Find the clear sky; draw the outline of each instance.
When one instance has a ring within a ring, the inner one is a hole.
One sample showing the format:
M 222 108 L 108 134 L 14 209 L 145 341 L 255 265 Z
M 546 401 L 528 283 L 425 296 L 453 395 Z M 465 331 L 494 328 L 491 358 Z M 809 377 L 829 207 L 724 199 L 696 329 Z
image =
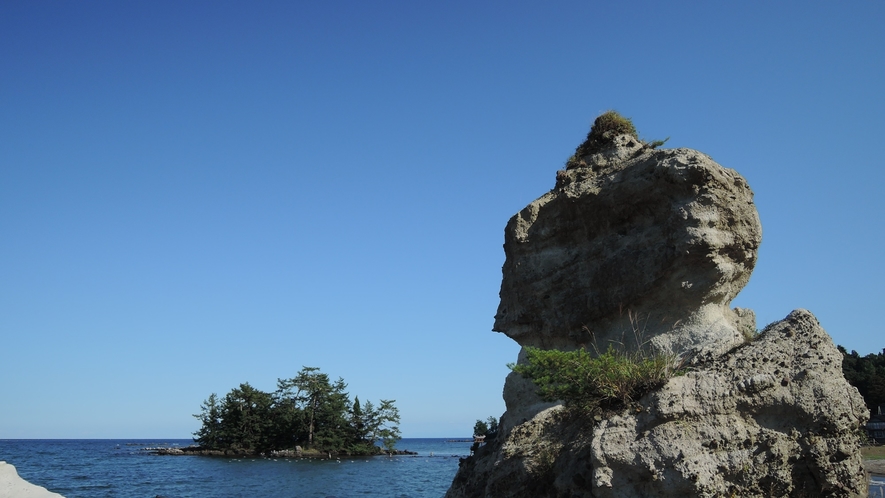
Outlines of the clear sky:
M 754 190 L 764 232 L 756 272 L 734 304 L 756 310 L 759 328 L 801 307 L 813 311 L 837 343 L 866 355 L 885 347 L 881 323 L 883 292 L 883 142 L 885 132 L 885 2 L 538 2 L 482 1 L 423 2 L 21 1 L 0 1 L 0 438 L 191 437 L 201 401 L 245 382 L 268 391 L 306 365 L 344 379 L 360 400 L 397 399 L 405 437 L 445 437 L 469 435 L 475 419 L 503 413 L 502 382 L 519 348 L 504 335 L 491 332 L 503 262 L 503 229 L 510 216 L 554 186 L 555 173 L 581 142 L 596 114 L 612 108 L 632 118 L 644 139 L 671 138 L 665 147 L 694 147 L 745 176 Z

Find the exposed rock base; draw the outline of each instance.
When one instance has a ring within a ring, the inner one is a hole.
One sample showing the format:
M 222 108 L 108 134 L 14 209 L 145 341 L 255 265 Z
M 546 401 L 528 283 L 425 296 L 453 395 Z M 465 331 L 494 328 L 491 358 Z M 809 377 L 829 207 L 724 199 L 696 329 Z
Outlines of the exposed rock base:
M 811 312 L 797 309 L 784 320 L 767 327 L 758 338 L 723 355 L 700 364 L 635 403 L 614 413 L 577 417 L 555 406 L 516 426 L 463 462 L 446 497 L 711 497 L 726 496 L 759 497 L 868 496 L 868 479 L 859 450 L 860 428 L 869 416 L 859 393 L 845 381 L 841 371 L 841 355 Z

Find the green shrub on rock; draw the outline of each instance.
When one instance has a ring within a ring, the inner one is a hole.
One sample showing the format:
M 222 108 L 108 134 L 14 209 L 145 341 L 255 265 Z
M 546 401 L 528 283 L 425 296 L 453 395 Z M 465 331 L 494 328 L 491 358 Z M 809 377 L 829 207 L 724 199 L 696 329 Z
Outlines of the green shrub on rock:
M 591 409 L 597 407 L 628 403 L 634 401 L 652 389 L 664 384 L 670 377 L 680 374 L 676 357 L 640 352 L 623 352 L 611 346 L 598 357 L 583 349 L 571 351 L 549 350 L 526 347 L 527 364 L 508 364 L 509 368 L 534 382 L 538 388 L 539 395 L 546 401 L 563 401 L 568 408 Z
M 630 118 L 624 117 L 615 111 L 611 110 L 602 114 L 596 118 L 588 134 L 586 139 L 576 150 L 575 155 L 579 158 L 586 155 L 596 153 L 611 143 L 617 135 L 628 134 L 638 138 L 638 133 Z
M 596 118 L 584 142 L 577 147 L 575 152 L 566 162 L 566 169 L 583 166 L 582 158 L 599 152 L 612 144 L 617 136 L 625 134 L 634 136 L 647 148 L 654 149 L 664 144 L 669 138 L 662 140 L 655 140 L 649 143 L 639 139 L 639 135 L 631 119 L 623 116 L 614 110 L 605 112 Z

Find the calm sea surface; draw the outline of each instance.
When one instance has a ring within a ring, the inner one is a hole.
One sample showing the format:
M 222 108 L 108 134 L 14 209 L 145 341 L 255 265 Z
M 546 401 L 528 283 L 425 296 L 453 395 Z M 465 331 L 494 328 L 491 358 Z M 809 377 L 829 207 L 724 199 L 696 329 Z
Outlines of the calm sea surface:
M 191 440 L 146 440 L 0 440 L 0 460 L 13 464 L 24 479 L 70 498 L 114 497 L 163 498 L 197 497 L 391 497 L 443 497 L 457 471 L 459 458 L 468 455 L 471 443 L 449 442 L 445 439 L 402 439 L 397 448 L 419 452 L 417 456 L 346 458 L 340 460 L 278 459 L 251 458 L 239 459 L 193 456 L 156 456 L 143 450 L 149 447 L 191 444 Z M 870 496 L 885 497 L 885 479 L 874 478 Z
M 161 497 L 168 498 L 191 497 L 350 497 L 358 496 L 387 497 L 443 497 L 458 468 L 459 458 L 468 455 L 471 443 L 448 442 L 444 439 L 402 439 L 396 448 L 419 452 L 417 456 L 346 458 L 339 460 L 279 459 L 250 458 L 240 459 L 193 456 L 160 456 L 149 454 L 144 448 L 166 445 L 188 446 L 192 440 L 146 440 L 0 440 L 0 460 L 14 465 L 21 478 L 70 498 L 85 497 Z

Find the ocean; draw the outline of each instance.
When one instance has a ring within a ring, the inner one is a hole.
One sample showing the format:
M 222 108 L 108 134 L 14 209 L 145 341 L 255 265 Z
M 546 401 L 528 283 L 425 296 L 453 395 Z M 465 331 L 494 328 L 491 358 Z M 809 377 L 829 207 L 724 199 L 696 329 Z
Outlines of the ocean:
M 469 455 L 470 442 L 450 442 L 446 439 L 405 438 L 396 445 L 398 449 L 416 451 L 417 455 L 347 458 L 329 460 L 254 458 L 232 458 L 193 456 L 161 456 L 150 454 L 145 448 L 174 445 L 185 446 L 193 443 L 190 439 L 86 440 L 0 440 L 0 460 L 13 465 L 23 479 L 69 498 L 113 497 L 117 498 L 254 497 L 429 497 L 440 498 L 445 494 L 458 468 L 459 458 Z
M 440 498 L 445 494 L 458 468 L 459 459 L 469 454 L 470 442 L 451 442 L 447 439 L 406 438 L 400 441 L 396 448 L 414 451 L 419 454 L 388 457 L 343 458 L 339 460 L 204 457 L 200 456 L 160 456 L 149 453 L 145 448 L 161 446 L 186 446 L 192 443 L 190 439 L 86 440 L 0 440 L 0 460 L 14 465 L 23 479 L 69 498 L 113 497 L 117 498 L 256 497 L 387 497 L 408 498 L 427 497 Z M 870 497 L 885 497 L 885 479 L 873 478 Z

